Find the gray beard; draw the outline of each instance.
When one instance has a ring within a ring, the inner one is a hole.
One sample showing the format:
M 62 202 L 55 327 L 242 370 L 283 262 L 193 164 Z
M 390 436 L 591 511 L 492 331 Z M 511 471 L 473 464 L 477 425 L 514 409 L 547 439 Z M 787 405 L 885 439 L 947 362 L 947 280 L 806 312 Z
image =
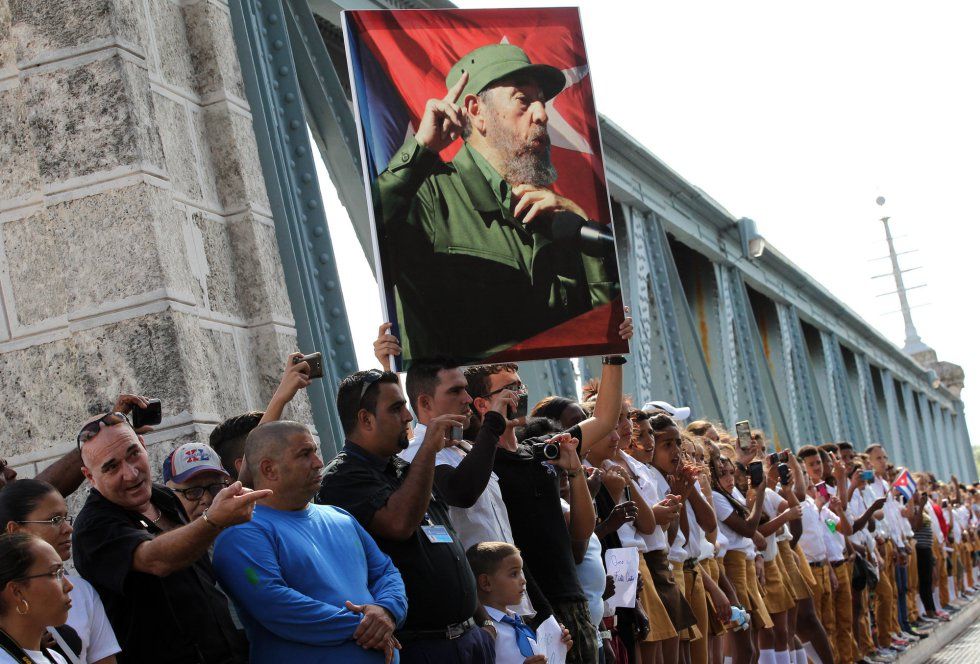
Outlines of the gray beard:
M 486 125 L 486 137 L 489 144 L 494 146 L 503 156 L 504 171 L 502 175 L 506 182 L 513 187 L 520 184 L 527 184 L 539 187 L 547 187 L 557 180 L 557 172 L 551 161 L 550 148 L 550 141 L 545 127 L 539 127 L 539 131 L 529 138 L 528 142 L 524 142 L 512 131 L 498 122 L 496 114 L 492 111 L 488 117 Z M 544 149 L 537 153 L 530 141 L 541 136 L 546 141 Z

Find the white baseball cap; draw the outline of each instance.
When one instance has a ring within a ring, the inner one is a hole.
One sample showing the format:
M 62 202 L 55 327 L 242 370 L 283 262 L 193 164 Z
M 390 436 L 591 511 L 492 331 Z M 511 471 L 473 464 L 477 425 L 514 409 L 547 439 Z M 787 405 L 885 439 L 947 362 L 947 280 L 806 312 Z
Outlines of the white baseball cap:
M 676 407 L 665 401 L 651 401 L 645 403 L 642 410 L 645 412 L 651 413 L 659 410 L 669 415 L 674 419 L 683 421 L 689 418 L 691 414 L 691 408 L 686 406 Z

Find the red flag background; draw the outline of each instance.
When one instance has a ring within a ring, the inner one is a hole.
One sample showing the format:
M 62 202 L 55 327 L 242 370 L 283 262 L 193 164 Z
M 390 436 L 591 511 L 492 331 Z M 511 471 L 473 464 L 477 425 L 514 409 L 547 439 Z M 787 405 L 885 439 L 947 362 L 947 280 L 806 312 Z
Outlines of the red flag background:
M 404 130 L 414 134 L 428 98 L 442 98 L 446 93 L 445 76 L 456 61 L 471 50 L 488 44 L 506 42 L 521 47 L 533 63 L 549 64 L 563 70 L 566 76 L 566 88 L 548 105 L 549 127 L 552 143 L 552 159 L 559 175 L 554 190 L 580 204 L 592 219 L 608 224 L 611 220 L 593 95 L 578 10 L 574 8 L 540 9 L 350 11 L 350 17 L 357 26 L 359 35 L 394 85 L 407 107 L 412 127 Z M 451 160 L 461 145 L 458 140 L 440 154 L 445 161 Z

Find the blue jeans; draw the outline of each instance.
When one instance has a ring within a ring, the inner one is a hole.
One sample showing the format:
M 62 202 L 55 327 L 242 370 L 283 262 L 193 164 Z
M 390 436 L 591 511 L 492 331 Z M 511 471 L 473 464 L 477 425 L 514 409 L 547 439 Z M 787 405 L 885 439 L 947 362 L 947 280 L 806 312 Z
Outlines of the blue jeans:
M 896 589 L 898 604 L 898 619 L 901 629 L 906 632 L 910 632 L 911 628 L 908 619 L 907 594 L 908 586 L 908 574 L 907 565 L 895 565 Z

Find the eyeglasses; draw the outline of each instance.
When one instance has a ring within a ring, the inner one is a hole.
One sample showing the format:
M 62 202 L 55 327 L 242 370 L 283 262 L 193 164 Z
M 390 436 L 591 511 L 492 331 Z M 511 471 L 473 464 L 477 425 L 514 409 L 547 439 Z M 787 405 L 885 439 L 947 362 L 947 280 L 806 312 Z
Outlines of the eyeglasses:
M 525 385 L 520 381 L 519 381 L 509 384 L 488 393 L 482 398 L 488 398 L 505 390 L 510 390 L 519 393 L 519 394 L 526 391 Z
M 214 498 L 220 491 L 229 485 L 228 480 L 203 486 L 196 486 L 180 489 L 174 488 L 173 491 L 182 494 L 186 500 L 193 501 L 198 501 L 203 497 L 205 490 Z
M 51 577 L 58 581 L 62 581 L 66 574 L 66 570 L 63 566 L 56 569 L 45 573 L 24 576 L 15 580 L 20 581 L 36 578 Z
M 73 525 L 73 517 L 57 515 L 47 520 L 30 520 L 16 521 L 20 524 L 45 524 L 59 528 L 62 524 L 66 523 L 69 525 Z
M 363 380 L 358 403 L 359 406 L 370 386 L 377 382 L 383 375 L 382 371 L 375 369 L 371 369 L 363 376 Z
M 131 427 L 132 426 L 124 413 L 118 412 L 108 413 L 97 420 L 85 424 L 79 431 L 76 441 L 79 452 L 82 445 L 98 435 L 102 428 L 103 423 L 107 427 L 125 423 Z

